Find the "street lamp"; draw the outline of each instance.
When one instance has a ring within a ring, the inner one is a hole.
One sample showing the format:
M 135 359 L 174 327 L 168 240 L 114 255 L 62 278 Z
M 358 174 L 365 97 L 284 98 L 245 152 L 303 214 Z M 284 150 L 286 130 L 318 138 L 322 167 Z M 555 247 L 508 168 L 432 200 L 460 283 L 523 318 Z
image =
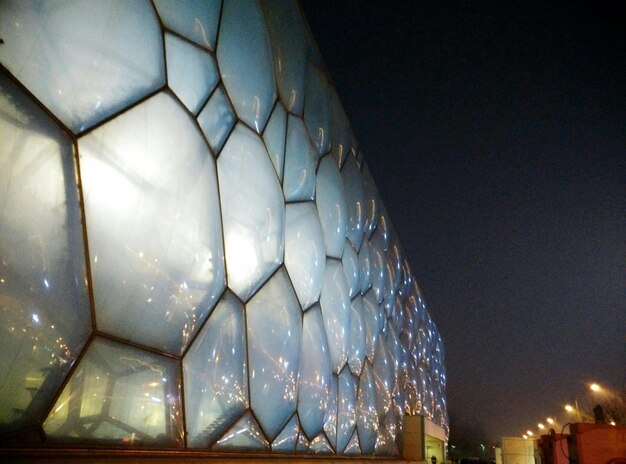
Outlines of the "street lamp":
M 566 404 L 564 408 L 568 413 L 572 413 L 575 411 L 577 415 L 578 421 L 579 422 L 581 422 L 581 416 L 579 408 L 577 398 L 575 402 L 576 407 L 571 406 L 573 405 L 567 404 Z
M 597 383 L 593 383 L 588 387 L 594 392 L 598 392 L 602 390 L 602 389 Z
M 537 426 L 540 430 L 544 430 L 545 428 L 544 424 L 542 423 L 538 423 Z

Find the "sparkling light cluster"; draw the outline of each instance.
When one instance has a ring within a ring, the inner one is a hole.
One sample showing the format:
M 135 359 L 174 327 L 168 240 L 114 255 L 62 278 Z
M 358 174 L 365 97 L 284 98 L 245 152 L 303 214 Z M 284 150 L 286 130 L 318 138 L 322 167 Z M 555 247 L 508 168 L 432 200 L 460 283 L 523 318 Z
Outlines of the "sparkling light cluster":
M 398 455 L 404 414 L 424 414 L 447 430 L 443 344 L 418 289 L 373 180 L 297 2 L 240 0 L 175 2 L 171 1 L 77 0 L 60 3 L 10 0 L 0 2 L 0 371 L 0 437 L 16 437 L 39 429 L 45 443 L 351 454 Z

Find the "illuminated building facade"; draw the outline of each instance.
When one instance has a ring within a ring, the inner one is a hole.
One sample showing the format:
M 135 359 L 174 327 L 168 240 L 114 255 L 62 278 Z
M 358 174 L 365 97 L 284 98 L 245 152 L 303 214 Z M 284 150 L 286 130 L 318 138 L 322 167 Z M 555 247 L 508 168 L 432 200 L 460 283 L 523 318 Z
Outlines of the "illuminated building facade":
M 4 446 L 150 448 L 398 456 L 404 414 L 420 414 L 447 431 L 443 344 L 422 297 L 298 4 L 288 1 L 257 2 L 250 0 L 191 1 L 183 5 L 169 0 L 36 2 L 0 1 L 0 408 L 0 443 Z

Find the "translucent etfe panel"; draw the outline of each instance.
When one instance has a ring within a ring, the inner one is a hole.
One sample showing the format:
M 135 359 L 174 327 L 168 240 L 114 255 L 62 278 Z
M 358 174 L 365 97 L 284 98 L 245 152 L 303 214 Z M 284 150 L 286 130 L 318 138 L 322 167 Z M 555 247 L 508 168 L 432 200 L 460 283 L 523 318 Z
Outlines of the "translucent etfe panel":
M 214 50 L 215 48 L 221 5 L 221 0 L 187 0 L 182 8 L 178 0 L 155 0 L 155 5 L 162 20 L 165 26 L 199 45 Z
M 391 399 L 393 370 L 386 347 L 385 339 L 381 336 L 378 340 L 372 372 L 377 391 L 376 398 L 376 406 L 377 412 L 380 418 L 384 418 L 389 410 Z
M 325 72 L 315 66 L 310 62 L 307 67 L 304 115 L 304 119 L 308 132 L 319 155 L 325 155 L 330 149 L 330 118 L 329 95 L 329 84 Z
M 360 268 L 357 254 L 352 247 L 349 241 L 345 239 L 344 253 L 343 251 L 342 262 L 350 290 L 350 298 L 352 298 L 358 293 L 360 288 L 359 281 L 359 274 Z
M 279 102 L 275 107 L 272 113 L 263 133 L 263 138 L 278 177 L 282 182 L 283 176 L 286 136 L 287 113 Z
M 366 349 L 366 356 L 371 361 L 374 359 L 377 342 L 379 335 L 380 324 L 379 307 L 376 301 L 373 291 L 369 291 L 362 297 L 363 305 L 363 321 L 365 325 Z
M 309 448 L 309 452 L 315 454 L 329 454 L 333 453 L 333 449 L 327 439 L 322 433 L 313 439 L 310 443 Z
M 192 113 L 197 114 L 200 108 L 219 81 L 218 69 L 211 55 L 198 47 L 172 34 L 165 33 L 165 43 L 168 85 Z
M 230 0 L 224 2 L 218 41 L 217 56 L 223 82 L 240 119 L 259 133 L 263 130 L 273 106 L 276 96 L 272 57 L 264 19 L 259 3 L 254 0 Z
M 303 318 L 302 339 L 300 355 L 300 360 L 298 406 L 298 412 L 303 430 L 309 437 L 313 437 L 322 429 L 325 413 L 329 404 L 331 373 L 329 353 L 322 316 L 318 305 L 305 312 Z
M 383 300 L 385 295 L 385 282 L 388 274 L 386 266 L 386 255 L 383 246 L 383 242 L 380 238 L 381 236 L 380 229 L 377 229 L 374 233 L 371 240 L 370 259 L 371 257 L 371 274 L 372 288 L 376 296 L 377 300 L 380 304 Z
M 218 159 L 218 169 L 220 188 L 229 286 L 244 302 L 279 265 L 283 259 L 285 209 L 283 197 L 274 169 L 261 140 L 255 133 L 239 123 L 229 138 Z
M 364 314 L 363 304 L 360 294 L 352 300 L 351 307 L 351 318 L 349 334 L 348 359 L 348 364 L 351 371 L 356 375 L 360 375 L 365 356 L 366 345 L 365 328 L 362 315 Z
M 71 140 L 0 70 L 0 371 L 0 434 L 40 420 L 90 333 L 91 321 L 86 285 L 84 250 L 78 194 L 75 182 L 74 151 Z
M 306 452 L 308 449 L 309 445 L 309 441 L 304 434 L 305 433 L 300 433 L 298 437 L 298 440 L 296 446 L 296 452 Z
M 363 454 L 373 454 L 378 432 L 378 415 L 376 407 L 376 389 L 371 367 L 369 363 L 365 363 L 359 382 L 356 410 L 357 426 L 361 447 Z
M 123 0 L 103 2 L 96 0 L 79 0 L 60 3 L 11 0 L 3 2 L 0 28 L 4 42 L 0 50 L 0 61 L 48 108 L 76 134 L 82 131 L 162 86 L 165 80 L 161 31 L 151 3 L 147 0 L 130 3 Z
M 344 454 L 349 455 L 360 455 L 361 451 L 358 434 L 357 435 L 356 429 L 344 451 Z
M 360 248 L 361 242 L 363 238 L 365 219 L 365 199 L 363 190 L 361 174 L 355 158 L 349 155 L 342 169 L 341 173 L 343 180 L 347 209 L 347 236 L 356 250 Z
M 331 86 L 329 92 L 330 118 L 331 127 L 330 134 L 331 148 L 337 160 L 338 166 L 342 166 L 353 144 L 353 138 L 348 119 L 342 106 L 338 95 L 335 89 Z
M 134 446 L 157 446 L 176 447 L 183 446 L 183 430 L 180 394 L 179 363 L 174 360 L 102 338 L 96 337 L 79 363 L 43 425 L 44 432 L 53 441 L 73 443 L 79 442 L 105 445 Z
M 337 442 L 337 453 L 343 453 L 354 430 L 356 423 L 356 406 L 357 384 L 356 378 L 351 374 L 349 370 L 344 369 L 339 376 L 338 409 Z
M 248 343 L 249 373 L 252 408 L 269 440 L 273 440 L 296 409 L 297 382 L 302 324 L 302 313 L 295 294 L 284 269 L 280 269 L 259 291 L 246 306 Z
M 298 419 L 295 413 L 279 434 L 274 440 L 271 445 L 271 450 L 281 452 L 295 452 L 298 436 L 300 429 Z
M 371 285 L 371 247 L 368 239 L 364 239 L 360 248 L 359 253 L 360 279 L 360 290 L 362 294 L 365 294 Z
M 249 407 L 246 361 L 245 323 L 243 305 L 228 291 L 215 308 L 202 330 L 183 359 L 183 369 L 185 393 L 186 427 L 189 447 L 208 447 Z
M 325 414 L 323 430 L 330 443 L 333 448 L 336 448 L 337 436 L 337 405 L 338 383 L 338 376 L 335 374 L 331 374 L 330 391 L 328 406 Z
M 313 200 L 315 195 L 315 173 L 318 157 L 310 143 L 304 124 L 301 119 L 290 114 L 288 118 L 283 188 L 286 201 L 292 201 Z
M 315 205 L 312 201 L 303 203 L 287 204 L 286 209 L 285 254 L 285 264 L 302 308 L 306 309 L 319 299 L 325 263 L 325 248 L 321 229 Z
M 196 125 L 176 100 L 167 93 L 160 93 L 78 140 L 95 297 L 97 327 L 101 330 L 129 340 L 177 354 L 183 351 L 187 343 L 210 311 L 225 286 L 221 226 L 214 160 Z
M 320 162 L 316 178 L 316 203 L 324 236 L 328 256 L 336 258 L 341 258 L 343 253 L 346 233 L 347 210 L 342 177 L 331 157 L 325 156 Z
M 308 46 L 307 27 L 296 1 L 292 0 L 278 2 L 262 2 L 263 8 L 267 22 L 273 55 L 279 96 L 288 111 L 294 114 L 302 115 L 303 109 L 305 74 Z
M 198 122 L 208 141 L 214 153 L 218 155 L 227 137 L 236 121 L 236 117 L 228 99 L 221 85 L 214 92 L 205 106 L 197 117 Z
M 348 337 L 350 325 L 350 309 L 349 290 L 341 262 L 334 259 L 327 259 L 324 275 L 320 300 L 323 317 L 330 350 L 332 372 L 339 373 L 347 361 L 348 347 Z
M 370 237 L 375 228 L 376 228 L 381 211 L 381 207 L 382 201 L 379 193 L 370 171 L 368 165 L 364 164 L 362 171 L 362 179 L 366 205 L 365 212 L 365 233 L 367 237 Z
M 246 412 L 236 424 L 227 432 L 223 435 L 213 448 L 216 450 L 232 450 L 243 451 L 248 450 L 255 451 L 269 450 L 269 443 L 265 437 L 259 426 L 250 412 Z

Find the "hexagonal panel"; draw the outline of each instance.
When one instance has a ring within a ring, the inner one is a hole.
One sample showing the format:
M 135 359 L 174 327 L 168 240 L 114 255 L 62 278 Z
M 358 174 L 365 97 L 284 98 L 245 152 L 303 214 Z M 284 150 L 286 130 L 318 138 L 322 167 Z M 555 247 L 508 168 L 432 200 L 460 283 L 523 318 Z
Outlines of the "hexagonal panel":
M 327 259 L 324 275 L 320 300 L 326 333 L 330 350 L 331 365 L 333 372 L 339 373 L 347 361 L 348 347 L 348 334 L 350 323 L 350 309 L 349 290 L 341 262 L 334 259 Z
M 172 359 L 119 343 L 100 337 L 96 337 L 80 361 L 43 425 L 43 430 L 51 441 L 92 444 L 114 444 L 118 446 L 151 446 L 180 447 L 184 445 L 180 395 L 179 362 Z
M 217 162 L 220 187 L 226 258 L 228 273 L 228 285 L 244 302 L 252 295 L 282 262 L 284 247 L 285 208 L 284 201 L 274 169 L 261 140 L 254 132 L 239 123 L 231 134 L 219 157 Z
M 283 189 L 286 201 L 302 201 L 314 199 L 316 183 L 315 178 L 315 173 L 318 157 L 310 143 L 304 124 L 301 119 L 289 114 L 287 126 L 287 136 L 285 158 Z
M 321 230 L 314 202 L 287 204 L 286 211 L 285 254 L 285 264 L 302 308 L 306 309 L 319 300 L 325 264 L 325 249 Z
M 86 283 L 85 260 L 78 191 L 74 180 L 76 175 L 72 140 L 0 70 L 0 196 L 2 204 L 0 211 L 0 372 L 0 433 L 17 430 L 41 420 L 91 332 L 91 319 Z
M 220 85 L 211 96 L 209 100 L 197 117 L 198 122 L 209 143 L 211 148 L 215 154 L 219 154 L 228 136 L 236 121 L 236 117 L 228 99 L 222 87 Z
M 271 446 L 272 451 L 283 452 L 295 452 L 296 445 L 298 440 L 298 435 L 300 432 L 298 417 L 295 413 L 272 443 Z
M 191 113 L 197 114 L 211 92 L 220 80 L 217 67 L 213 57 L 203 50 L 172 34 L 165 33 L 165 48 L 166 52 L 168 85 L 181 100 Z
M 331 376 L 329 401 L 324 420 L 323 430 L 331 446 L 336 449 L 337 439 L 337 421 L 338 407 L 337 403 L 338 387 L 338 375 L 333 373 Z
M 352 149 L 356 149 L 356 142 L 353 134 L 351 130 L 350 125 L 337 93 L 335 89 L 331 86 L 329 90 L 329 98 L 331 122 L 330 137 L 332 151 L 339 167 L 343 166 L 346 158 Z
M 226 432 L 218 442 L 214 445 L 213 449 L 217 450 L 258 451 L 269 450 L 269 443 L 252 414 L 248 410 L 241 418 L 230 430 Z
M 363 454 L 373 454 L 378 433 L 379 419 L 376 407 L 376 388 L 370 364 L 367 361 L 364 366 L 362 374 L 360 377 L 357 397 L 356 410 L 356 418 L 358 433 Z
M 302 325 L 302 312 L 285 270 L 281 267 L 246 305 L 250 391 L 252 408 L 270 442 L 276 437 L 296 408 L 298 372 Z
M 346 233 L 347 213 L 347 209 L 342 177 L 337 167 L 332 158 L 325 156 L 320 162 L 316 178 L 316 203 L 323 232 L 328 256 L 341 259 L 343 252 Z
M 304 120 L 311 139 L 319 155 L 325 155 L 330 149 L 330 116 L 329 93 L 329 84 L 325 72 L 309 62 L 307 69 L 305 95 Z
M 263 138 L 278 177 L 281 182 L 283 178 L 286 138 L 287 114 L 282 106 L 279 102 L 275 107 L 263 133 Z
M 304 313 L 300 357 L 298 411 L 302 427 L 307 436 L 312 437 L 321 431 L 326 411 L 329 405 L 331 375 L 329 351 L 321 313 L 317 305 Z
M 155 5 L 160 16 L 165 26 L 201 46 L 214 50 L 215 46 L 221 8 L 221 0 L 187 0 L 182 8 L 179 0 L 155 0 Z
M 304 103 L 304 95 L 305 75 L 309 46 L 307 30 L 308 26 L 304 20 L 296 1 L 283 1 L 281 2 L 261 2 L 265 14 L 270 38 L 278 89 L 279 97 L 289 112 L 302 116 Z
M 68 3 L 49 3 L 37 6 L 35 2 L 15 0 L 3 3 L 0 27 L 4 43 L 0 49 L 0 61 L 48 108 L 76 134 L 83 131 L 162 86 L 165 80 L 162 37 L 158 21 L 150 1 L 146 0 L 131 3 L 121 0 L 102 2 L 95 0 L 81 0 Z
M 356 410 L 357 384 L 357 378 L 351 374 L 349 370 L 344 369 L 339 376 L 338 405 L 337 445 L 337 452 L 342 453 L 345 449 L 356 425 Z
M 254 0 L 228 0 L 223 6 L 217 52 L 217 56 L 223 82 L 240 119 L 259 133 L 263 130 L 272 109 L 276 96 L 272 57 L 265 23 L 259 3 Z
M 160 93 L 78 140 L 91 257 L 97 325 L 99 329 L 122 338 L 177 354 L 181 353 L 222 292 L 225 282 L 223 263 L 222 236 L 214 160 L 196 125 L 176 100 L 166 93 Z
M 357 254 L 352 247 L 349 241 L 345 239 L 345 244 L 342 258 L 342 262 L 350 290 L 350 298 L 352 298 L 360 291 L 360 284 L 359 280 L 360 268 Z
M 349 369 L 356 375 L 360 375 L 365 356 L 366 345 L 365 326 L 363 319 L 364 310 L 361 296 L 357 295 L 351 302 L 351 319 L 349 331 L 348 360 Z
M 245 321 L 243 305 L 228 291 L 217 305 L 199 335 L 183 359 L 183 369 L 185 392 L 185 416 L 189 447 L 209 447 L 244 411 L 249 406 L 246 358 Z
M 347 209 L 347 229 L 346 234 L 355 249 L 359 251 L 364 232 L 366 206 L 362 182 L 361 174 L 355 158 L 349 155 L 341 171 L 344 186 Z

